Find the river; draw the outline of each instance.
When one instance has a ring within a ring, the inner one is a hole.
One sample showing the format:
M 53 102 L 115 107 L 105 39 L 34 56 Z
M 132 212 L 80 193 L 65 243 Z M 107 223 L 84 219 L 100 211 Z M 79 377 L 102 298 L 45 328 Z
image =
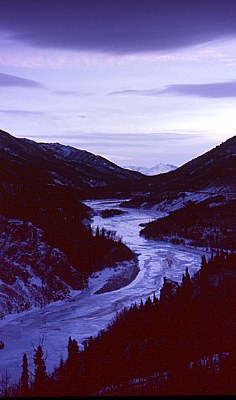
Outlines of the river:
M 130 284 L 117 290 L 95 295 L 95 291 L 102 287 L 106 280 L 112 273 L 112 269 L 108 269 L 94 275 L 89 281 L 89 287 L 82 291 L 74 291 L 73 296 L 70 300 L 54 302 L 42 308 L 36 308 L 20 314 L 12 314 L 0 321 L 0 335 L 6 346 L 0 352 L 0 376 L 8 369 L 12 383 L 20 378 L 22 358 L 24 352 L 28 355 L 29 369 L 33 374 L 33 353 L 38 344 L 42 344 L 46 359 L 46 364 L 48 373 L 52 372 L 55 366 L 59 364 L 61 358 L 65 359 L 67 354 L 67 346 L 69 335 L 80 343 L 91 335 L 96 335 L 100 330 L 106 327 L 119 310 L 136 302 L 140 303 L 141 297 L 144 301 L 149 295 L 153 296 L 154 291 L 158 296 L 165 276 L 179 282 L 187 266 L 191 275 L 199 269 L 203 250 L 149 240 L 139 236 L 142 224 L 162 216 L 158 211 L 150 210 L 125 208 L 119 207 L 120 200 L 114 199 L 90 200 L 84 202 L 97 212 L 106 209 L 114 209 L 118 208 L 125 213 L 108 218 L 103 218 L 99 215 L 93 216 L 92 227 L 97 226 L 116 231 L 118 236 L 122 237 L 122 241 L 130 247 L 138 256 L 140 272 Z

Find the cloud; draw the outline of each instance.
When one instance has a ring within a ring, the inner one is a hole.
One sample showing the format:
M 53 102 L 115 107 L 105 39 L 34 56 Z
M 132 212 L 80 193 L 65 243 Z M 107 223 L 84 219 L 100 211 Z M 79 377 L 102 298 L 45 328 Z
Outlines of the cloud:
M 228 82 L 221 82 L 202 84 L 178 84 L 170 85 L 163 89 L 160 93 L 167 94 L 178 94 L 182 95 L 202 97 L 211 98 L 225 98 L 236 97 L 236 79 Z
M 149 92 L 146 90 L 137 90 L 131 89 L 125 89 L 127 90 L 114 91 L 107 94 L 109 95 L 113 95 L 111 96 L 116 95 L 145 95 L 145 93 Z M 151 90 L 153 90 L 152 88 Z
M 33 111 L 23 110 L 11 109 L 9 110 L 0 110 L 1 115 L 2 114 L 6 114 L 18 116 L 24 116 L 22 117 L 31 116 L 44 116 L 47 114 L 43 112 Z
M 126 95 L 143 96 L 158 96 L 162 94 L 163 92 L 163 90 L 159 89 L 147 89 L 143 90 L 129 89 L 125 89 L 127 90 L 114 91 L 107 94 L 112 96 L 121 95 Z
M 150 51 L 160 51 L 184 47 L 207 42 L 224 37 L 229 37 L 236 34 L 236 0 L 200 0 L 196 1 L 182 0 L 82 0 L 33 1 L 23 0 L 1 0 L 0 29 L 9 38 L 22 41 L 34 46 L 44 48 L 61 48 L 127 54 Z
M 34 88 L 41 88 L 44 86 L 39 83 L 39 82 L 32 80 L 20 77 L 13 75 L 2 73 L 0 73 L 0 86 L 5 87 L 15 87 Z
M 52 91 L 51 93 L 56 95 L 63 96 L 79 96 L 84 97 L 89 96 L 92 94 L 85 92 L 84 92 L 77 90 L 54 90 L 56 91 Z
M 112 96 L 119 95 L 124 95 L 147 96 L 153 96 L 170 95 L 168 94 L 176 95 L 180 95 L 200 97 L 211 98 L 229 98 L 236 97 L 236 79 L 231 81 L 221 82 L 208 83 L 204 84 L 175 84 L 166 86 L 162 88 L 158 88 L 142 90 L 136 90 L 130 89 L 128 90 L 114 91 L 107 94 Z

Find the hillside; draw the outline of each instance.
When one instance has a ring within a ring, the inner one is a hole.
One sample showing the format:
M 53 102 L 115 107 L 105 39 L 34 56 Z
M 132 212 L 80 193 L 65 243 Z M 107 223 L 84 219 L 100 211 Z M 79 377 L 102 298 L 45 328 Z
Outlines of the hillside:
M 69 298 L 72 293 L 72 289 L 81 289 L 83 282 L 83 275 L 75 270 L 69 262 L 64 253 L 46 243 L 44 238 L 43 231 L 33 226 L 32 223 L 14 219 L 9 219 L 0 216 L 0 258 L 1 262 L 0 277 L 0 318 L 9 313 L 18 312 L 29 309 L 33 306 L 42 306 L 52 301 Z
M 211 150 L 190 161 L 177 169 L 161 175 L 146 177 L 140 181 L 136 182 L 133 199 L 125 205 L 129 206 L 152 206 L 165 207 L 169 205 L 172 210 L 179 198 L 182 197 L 179 206 L 183 206 L 187 201 L 191 200 L 195 202 L 217 195 L 223 195 L 228 199 L 232 199 L 236 198 L 236 135 Z
M 190 191 L 203 191 L 222 194 L 231 192 L 235 193 L 236 186 L 236 182 L 234 178 L 236 175 L 236 135 L 211 150 L 185 164 L 174 171 L 172 171 L 163 177 L 156 177 L 150 178 L 148 185 L 150 190 L 152 189 L 152 185 L 158 185 L 158 181 L 166 187 L 169 186 L 171 190 L 181 190 L 181 189 Z M 165 184 L 163 183 L 164 179 L 162 178 L 166 178 Z
M 81 202 L 85 192 L 96 186 L 100 188 L 108 187 L 115 181 L 121 185 L 129 179 L 139 177 L 138 173 L 126 171 L 101 157 L 63 145 L 38 143 L 24 139 L 18 139 L 3 131 L 0 131 L 0 155 L 1 159 L 0 184 L 1 254 L 2 271 L 0 277 L 1 294 L 0 311 L 1 315 L 11 312 L 24 310 L 34 305 L 45 304 L 50 301 L 69 297 L 73 289 L 83 289 L 87 284 L 89 274 L 95 271 L 108 266 L 115 266 L 117 262 L 133 259 L 134 255 L 131 250 L 115 237 L 104 231 L 93 232 L 89 224 L 90 209 Z
M 121 203 L 127 207 L 153 207 L 157 210 L 166 212 L 166 216 L 148 224 L 139 233 L 148 239 L 164 240 L 177 244 L 187 244 L 209 248 L 236 249 L 236 208 L 235 204 L 236 198 L 236 136 L 230 139 L 213 149 L 191 161 L 174 171 L 159 176 L 149 177 L 142 181 L 142 185 L 137 184 L 137 193 L 130 201 Z
M 6 132 L 0 130 L 0 150 L 1 164 L 0 181 L 9 183 L 28 184 L 33 180 L 39 184 L 62 185 L 74 187 L 81 192 L 81 197 L 84 197 L 83 192 L 92 192 L 93 188 L 101 187 L 109 193 L 109 189 L 113 191 L 112 185 L 115 185 L 117 189 L 122 188 L 123 190 L 134 181 L 139 179 L 142 175 L 137 172 L 126 170 L 109 161 L 102 157 L 94 155 L 86 151 L 63 145 L 56 143 L 37 143 L 31 140 L 16 138 Z
M 234 253 L 218 252 L 208 260 L 203 256 L 200 270 L 190 278 L 187 267 L 180 284 L 164 277 L 164 282 L 158 299 L 155 294 L 144 302 L 133 304 L 130 308 L 122 310 L 104 331 L 96 337 L 90 337 L 79 347 L 77 341 L 70 337 L 68 341 L 68 357 L 50 376 L 46 386 L 42 380 L 40 389 L 47 395 L 80 396 L 105 396 L 192 395 L 222 395 L 235 393 L 235 370 L 236 354 L 235 347 L 236 275 L 236 258 Z M 28 394 L 37 395 L 33 385 Z
M 204 200 L 197 204 L 190 202 L 184 207 L 172 212 L 167 216 L 151 222 L 144 228 L 139 233 L 148 239 L 165 240 L 177 244 L 189 244 L 195 246 L 200 246 L 208 248 L 218 248 L 230 250 L 236 250 L 236 200 L 225 200 L 225 196 L 214 196 L 214 200 Z

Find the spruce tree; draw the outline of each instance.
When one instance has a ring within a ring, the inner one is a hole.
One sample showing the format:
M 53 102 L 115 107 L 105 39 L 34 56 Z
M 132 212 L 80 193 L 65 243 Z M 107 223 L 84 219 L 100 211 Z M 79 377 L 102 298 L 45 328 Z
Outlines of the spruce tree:
M 77 341 L 74 338 L 73 341 L 70 335 L 68 342 L 68 356 L 66 364 L 67 370 L 67 384 L 68 382 L 69 395 L 73 396 L 78 388 L 79 368 L 79 349 Z
M 22 397 L 28 397 L 30 394 L 29 383 L 29 379 L 28 364 L 27 355 L 24 353 L 22 360 L 22 373 L 20 382 L 21 394 Z
M 47 389 L 46 384 L 47 386 L 47 378 L 45 362 L 43 357 L 44 353 L 40 344 L 35 351 L 34 358 L 35 369 L 34 378 L 34 395 L 39 396 L 44 396 L 46 393 Z

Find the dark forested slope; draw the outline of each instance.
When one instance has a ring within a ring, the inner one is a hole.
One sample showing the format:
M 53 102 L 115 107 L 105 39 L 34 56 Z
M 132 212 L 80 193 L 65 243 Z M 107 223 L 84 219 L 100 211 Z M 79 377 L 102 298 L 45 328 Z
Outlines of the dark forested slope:
M 147 238 L 170 241 L 177 244 L 186 242 L 191 245 L 226 249 L 236 249 L 236 200 L 225 200 L 224 196 L 220 196 L 214 199 L 214 203 L 211 201 L 205 200 L 197 204 L 191 202 L 184 207 L 178 210 L 172 212 L 166 217 L 161 218 L 147 224 L 147 226 L 140 231 L 140 234 Z
M 121 311 L 112 323 L 95 338 L 90 337 L 79 349 L 78 343 L 70 337 L 68 343 L 68 357 L 49 378 L 46 387 L 44 382 L 39 382 L 46 395 L 71 396 L 95 396 L 160 395 L 211 395 L 234 394 L 236 389 L 236 346 L 236 254 L 220 251 L 207 260 L 203 256 L 200 270 L 191 278 L 187 269 L 180 284 L 165 278 L 159 299 L 155 296 Z M 38 394 L 32 385 L 30 394 L 34 396 Z

